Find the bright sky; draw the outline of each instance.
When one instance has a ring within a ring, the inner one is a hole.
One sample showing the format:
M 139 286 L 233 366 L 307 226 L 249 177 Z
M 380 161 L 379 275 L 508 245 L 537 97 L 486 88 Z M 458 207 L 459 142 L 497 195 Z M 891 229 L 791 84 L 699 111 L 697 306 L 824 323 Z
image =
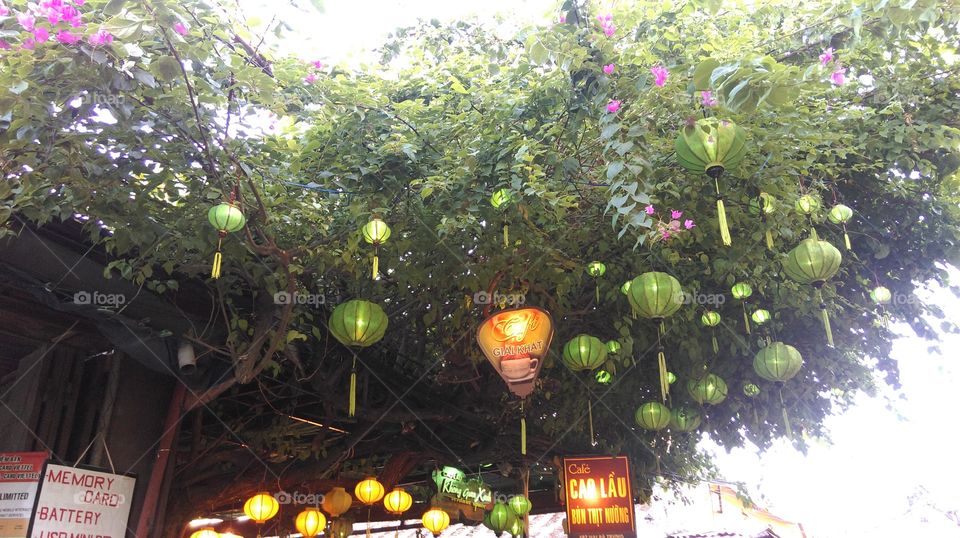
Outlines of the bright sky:
M 960 511 L 960 465 L 956 464 L 960 436 L 956 411 L 960 406 L 954 398 L 960 386 L 960 371 L 956 359 L 960 335 L 942 335 L 944 355 L 927 353 L 927 343 L 904 328 L 905 337 L 896 342 L 894 353 L 902 372 L 902 390 L 885 389 L 878 399 L 861 395 L 852 410 L 827 420 L 833 443 L 813 446 L 806 457 L 783 442 L 760 457 L 752 450 L 740 449 L 728 454 L 704 442 L 704 448 L 715 452 L 720 469 L 731 481 L 744 481 L 776 515 L 802 523 L 811 537 L 879 538 L 926 535 L 941 538 L 960 537 L 960 526 L 950 523 L 940 511 Z M 447 20 L 477 17 L 488 22 L 499 12 L 508 26 L 551 22 L 557 14 L 554 0 L 324 0 L 322 13 L 311 9 L 309 1 L 241 0 L 246 15 L 268 23 L 274 15 L 293 26 L 279 43 L 283 49 L 307 59 L 320 59 L 328 63 L 354 63 L 370 57 L 362 51 L 378 47 L 394 28 L 415 23 L 418 18 Z M 937 298 L 950 319 L 960 319 L 960 301 L 947 290 L 924 295 Z M 953 283 L 960 282 L 960 273 L 952 271 Z M 910 512 L 910 495 L 918 498 Z

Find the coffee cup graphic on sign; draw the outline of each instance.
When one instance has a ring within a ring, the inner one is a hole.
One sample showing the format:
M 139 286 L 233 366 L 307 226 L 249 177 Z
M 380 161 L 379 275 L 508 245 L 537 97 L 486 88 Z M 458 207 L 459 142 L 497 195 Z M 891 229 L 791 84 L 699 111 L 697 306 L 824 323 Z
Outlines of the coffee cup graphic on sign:
M 523 380 L 532 376 L 536 371 L 540 359 L 532 358 L 526 355 L 514 357 L 504 357 L 500 362 L 501 371 L 505 377 L 511 380 Z

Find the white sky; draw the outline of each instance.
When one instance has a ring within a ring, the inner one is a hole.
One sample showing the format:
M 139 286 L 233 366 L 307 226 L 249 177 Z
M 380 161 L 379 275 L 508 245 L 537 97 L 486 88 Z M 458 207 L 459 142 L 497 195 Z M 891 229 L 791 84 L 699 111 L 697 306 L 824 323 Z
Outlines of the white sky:
M 960 537 L 960 526 L 950 524 L 937 510 L 925 508 L 929 503 L 941 511 L 960 510 L 960 466 L 957 462 L 960 438 L 957 415 L 960 372 L 956 359 L 960 336 L 944 334 L 942 348 L 947 356 L 927 353 L 927 343 L 911 334 L 895 343 L 894 357 L 901 366 L 902 391 L 885 390 L 880 398 L 859 397 L 856 405 L 845 414 L 827 419 L 833 443 L 814 446 L 806 457 L 782 442 L 760 457 L 745 448 L 729 453 L 713 448 L 719 467 L 729 480 L 746 482 L 776 515 L 802 523 L 811 537 L 878 538 L 912 536 Z M 247 17 L 259 18 L 264 24 L 275 15 L 293 26 L 293 32 L 287 32 L 279 44 L 283 50 L 308 59 L 320 59 L 327 63 L 355 64 L 371 57 L 363 51 L 378 47 L 393 28 L 415 23 L 418 18 L 446 20 L 475 17 L 490 21 L 496 13 L 504 14 L 509 26 L 553 22 L 558 3 L 551 0 L 324 0 L 322 13 L 315 11 L 306 14 L 285 0 L 240 0 Z M 934 295 L 952 320 L 960 319 L 960 302 L 947 290 Z M 921 498 L 909 515 L 908 496 L 920 494 Z M 309 0 L 294 0 L 309 9 Z M 960 282 L 960 274 L 952 272 L 953 282 Z

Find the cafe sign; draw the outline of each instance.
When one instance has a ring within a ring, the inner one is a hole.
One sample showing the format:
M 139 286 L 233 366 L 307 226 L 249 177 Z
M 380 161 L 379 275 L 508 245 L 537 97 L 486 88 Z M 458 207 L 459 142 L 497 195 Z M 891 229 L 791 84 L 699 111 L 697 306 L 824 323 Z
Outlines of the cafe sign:
M 433 471 L 432 477 L 438 488 L 438 497 L 458 503 L 469 505 L 474 508 L 482 509 L 491 507 L 493 502 L 493 494 L 491 489 L 478 478 L 467 479 L 463 471 L 452 466 L 447 466 Z
M 568 535 L 572 538 L 636 538 L 636 525 L 628 459 L 624 456 L 611 457 L 599 456 L 563 458 L 563 469 Z
M 537 307 L 525 307 L 499 311 L 482 322 L 477 334 L 477 339 L 481 349 L 489 361 L 507 384 L 509 390 L 518 396 L 525 397 L 532 393 L 553 335 L 553 322 L 548 312 Z

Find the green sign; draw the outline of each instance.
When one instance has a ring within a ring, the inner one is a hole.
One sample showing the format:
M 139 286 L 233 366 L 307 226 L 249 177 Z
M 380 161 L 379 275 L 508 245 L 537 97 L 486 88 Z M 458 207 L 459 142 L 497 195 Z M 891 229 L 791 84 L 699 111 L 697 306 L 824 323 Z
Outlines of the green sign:
M 446 466 L 433 472 L 432 477 L 438 488 L 438 497 L 462 504 L 466 504 L 478 508 L 492 504 L 493 496 L 492 490 L 478 478 L 466 479 L 465 473 L 457 468 Z

